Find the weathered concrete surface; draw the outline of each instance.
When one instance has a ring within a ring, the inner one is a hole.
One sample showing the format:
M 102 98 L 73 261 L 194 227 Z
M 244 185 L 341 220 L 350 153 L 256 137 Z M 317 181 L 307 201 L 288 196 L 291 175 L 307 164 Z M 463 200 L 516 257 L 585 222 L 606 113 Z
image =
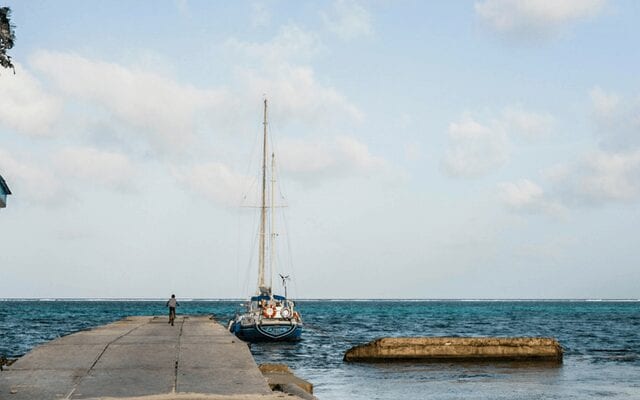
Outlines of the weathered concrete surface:
M 467 361 L 500 360 L 509 361 L 532 360 L 562 362 L 563 350 L 557 340 L 550 338 L 529 338 L 525 337 L 505 338 L 432 337 L 416 337 L 412 338 L 381 338 L 366 344 L 353 347 L 346 352 L 344 357 L 344 361 L 382 361 L 405 360 L 452 360 Z
M 298 396 L 306 399 L 313 398 L 313 384 L 305 380 L 294 375 L 287 365 L 281 364 L 261 364 L 259 368 L 272 390 L 277 390 L 298 395 Z M 302 392 L 303 392 L 311 396 L 305 396 Z
M 223 327 L 208 317 L 182 317 L 177 318 L 175 326 L 169 326 L 166 317 L 132 317 L 101 327 L 63 337 L 37 347 L 0 373 L 0 399 L 21 400 L 124 398 L 156 399 L 263 399 L 282 398 L 272 392 L 253 359 L 246 344 L 235 338 Z

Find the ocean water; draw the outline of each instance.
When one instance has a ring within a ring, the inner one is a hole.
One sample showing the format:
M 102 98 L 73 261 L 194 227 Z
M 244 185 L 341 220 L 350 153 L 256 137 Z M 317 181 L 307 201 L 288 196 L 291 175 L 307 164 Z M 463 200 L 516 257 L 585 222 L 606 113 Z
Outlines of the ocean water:
M 258 363 L 271 362 L 288 364 L 298 375 L 314 383 L 315 393 L 321 400 L 338 399 L 583 399 L 640 399 L 640 301 L 383 301 L 309 301 L 297 302 L 305 323 L 304 340 L 297 343 L 254 344 L 250 348 Z M 350 347 L 383 336 L 546 336 L 558 338 L 565 350 L 564 363 L 560 366 L 525 363 L 516 364 L 432 363 L 364 364 L 342 362 L 343 353 Z M 0 300 L 0 354 L 16 358 L 39 344 L 60 336 L 114 321 L 129 315 L 165 314 L 164 301 L 26 301 Z M 239 301 L 182 301 L 178 311 L 183 314 L 213 314 L 224 324 L 233 316 Z

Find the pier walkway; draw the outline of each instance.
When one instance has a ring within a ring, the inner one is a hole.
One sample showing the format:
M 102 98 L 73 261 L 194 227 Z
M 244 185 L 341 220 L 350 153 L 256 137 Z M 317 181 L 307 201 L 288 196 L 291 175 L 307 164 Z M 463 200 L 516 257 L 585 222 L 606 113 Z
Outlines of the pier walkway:
M 272 392 L 250 353 L 247 345 L 234 337 L 223 327 L 208 317 L 178 316 L 174 327 L 169 325 L 166 317 L 130 317 L 114 323 L 62 337 L 37 347 L 0 373 L 0 400 L 93 399 L 105 398 L 178 399 L 272 399 L 293 398 L 280 393 Z

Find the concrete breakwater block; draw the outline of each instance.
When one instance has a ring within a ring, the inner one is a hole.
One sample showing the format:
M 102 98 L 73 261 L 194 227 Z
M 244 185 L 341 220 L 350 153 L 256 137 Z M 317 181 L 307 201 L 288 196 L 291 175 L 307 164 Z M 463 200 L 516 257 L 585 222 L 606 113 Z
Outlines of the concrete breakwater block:
M 284 392 L 302 399 L 317 400 L 316 396 L 313 396 L 313 384 L 294 375 L 287 365 L 281 364 L 261 364 L 259 368 L 272 390 Z
M 381 338 L 365 344 L 356 346 L 348 350 L 344 356 L 344 361 L 375 362 L 383 362 L 409 360 L 441 361 L 541 361 L 561 363 L 563 356 L 563 349 L 557 340 L 552 338 L 522 337 L 505 338 L 499 337 L 401 337 L 397 338 Z

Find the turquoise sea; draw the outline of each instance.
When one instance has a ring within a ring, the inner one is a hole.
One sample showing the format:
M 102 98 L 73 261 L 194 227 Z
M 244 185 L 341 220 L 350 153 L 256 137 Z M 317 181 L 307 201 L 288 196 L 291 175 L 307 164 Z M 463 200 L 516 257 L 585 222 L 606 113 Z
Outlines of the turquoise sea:
M 352 301 L 307 300 L 297 302 L 305 323 L 304 340 L 293 344 L 253 344 L 251 349 L 258 363 L 269 362 L 286 363 L 299 375 L 315 384 L 315 393 L 321 400 L 340 399 L 586 399 L 640 399 L 640 301 L 470 301 L 374 300 Z M 557 367 L 531 364 L 458 364 L 442 363 L 352 364 L 341 361 L 344 351 L 353 346 L 383 336 L 546 336 L 558 338 L 565 350 L 564 364 Z M 164 300 L 10 300 L 0 301 L 0 355 L 11 357 L 21 356 L 37 345 L 59 336 L 111 322 L 130 315 L 156 315 L 165 313 Z M 240 301 L 182 300 L 178 312 L 184 314 L 214 314 L 224 325 L 232 317 Z

